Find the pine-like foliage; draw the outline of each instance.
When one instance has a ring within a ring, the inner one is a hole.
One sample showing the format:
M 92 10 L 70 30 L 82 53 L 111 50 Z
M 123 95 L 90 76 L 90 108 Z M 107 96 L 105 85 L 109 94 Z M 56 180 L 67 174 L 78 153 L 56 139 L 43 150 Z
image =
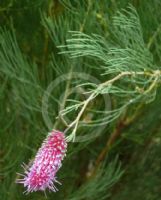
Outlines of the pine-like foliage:
M 34 1 L 2 0 L 0 4 L 0 133 L 0 200 L 39 199 L 47 199 L 86 200 L 130 200 L 159 200 L 161 195 L 160 189 L 161 181 L 161 161 L 160 157 L 161 145 L 161 127 L 160 123 L 161 117 L 161 87 L 161 20 L 160 16 L 161 4 L 160 0 L 119 0 L 104 0 L 100 1 L 94 0 L 58 0 L 39 0 Z M 22 194 L 25 190 L 22 185 L 16 184 L 16 179 L 21 178 L 17 172 L 23 173 L 22 162 L 31 164 L 42 142 L 53 128 L 61 131 L 66 134 L 68 145 L 67 155 L 57 176 L 62 185 L 58 185 L 58 192 L 34 192 L 28 195 Z

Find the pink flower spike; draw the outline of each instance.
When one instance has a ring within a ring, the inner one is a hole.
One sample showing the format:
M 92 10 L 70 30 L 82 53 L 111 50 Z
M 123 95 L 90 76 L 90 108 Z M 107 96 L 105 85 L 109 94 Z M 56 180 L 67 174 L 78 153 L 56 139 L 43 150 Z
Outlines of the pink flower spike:
M 57 189 L 54 184 L 54 182 L 61 184 L 56 180 L 56 174 L 62 164 L 61 163 L 65 155 L 67 148 L 67 143 L 65 139 L 65 137 L 63 133 L 59 131 L 53 130 L 47 137 L 38 151 L 34 160 L 30 166 L 22 165 L 25 170 L 25 174 L 23 178 L 17 180 L 17 183 L 21 183 L 24 184 L 24 187 L 27 187 L 26 193 L 27 193 L 40 190 L 44 192 L 47 188 L 55 192 L 57 191 Z

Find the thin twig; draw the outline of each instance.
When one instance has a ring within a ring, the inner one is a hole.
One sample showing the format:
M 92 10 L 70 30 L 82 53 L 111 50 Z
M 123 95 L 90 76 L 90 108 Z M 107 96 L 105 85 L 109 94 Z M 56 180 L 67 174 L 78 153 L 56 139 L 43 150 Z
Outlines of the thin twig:
M 122 130 L 126 125 L 126 123 L 122 120 L 121 120 L 116 127 L 116 128 L 112 134 L 111 135 L 107 142 L 105 147 L 101 152 L 97 158 L 96 161 L 95 166 L 96 164 L 96 169 L 100 163 L 108 153 L 111 148 L 111 147 L 115 141 L 120 135 Z
M 68 127 L 65 131 L 66 133 L 70 128 L 74 127 L 72 132 L 67 138 L 68 141 L 76 139 L 75 138 L 75 134 L 78 127 L 78 124 L 82 115 L 84 112 L 87 106 L 90 102 L 92 100 L 98 95 L 96 91 L 97 91 L 119 80 L 123 77 L 128 76 L 145 75 L 153 77 L 155 77 L 154 81 L 152 83 L 149 87 L 149 88 L 142 93 L 146 94 L 149 93 L 155 86 L 161 75 L 161 71 L 160 70 L 156 70 L 151 73 L 147 72 L 132 72 L 134 71 L 128 72 L 123 72 L 119 74 L 112 79 L 100 84 L 94 92 L 85 100 L 82 108 L 78 114 L 76 118 Z
M 67 99 L 68 97 L 69 92 L 70 88 L 72 75 L 73 69 L 74 66 L 72 65 L 70 69 L 68 80 L 67 84 L 66 85 L 64 97 L 60 107 L 59 116 L 58 114 L 58 119 L 55 124 L 54 127 L 57 127 L 58 123 L 59 125 L 59 120 L 63 120 L 62 121 L 67 128 L 69 126 L 65 120 L 62 116 L 61 111 L 65 108 Z
M 73 68 L 74 67 L 73 64 L 70 70 L 69 79 L 69 80 L 66 86 L 65 92 L 62 104 L 61 105 L 58 118 L 62 120 L 62 121 L 65 125 L 68 128 L 64 131 L 67 132 L 67 131 L 71 126 L 72 128 L 72 124 L 68 125 L 66 121 L 64 119 L 61 113 L 62 111 L 63 110 L 64 110 L 66 103 L 68 95 L 68 93 L 70 89 L 71 80 L 72 76 Z M 88 17 L 89 13 L 90 10 L 92 5 L 90 1 L 88 3 L 87 13 L 86 11 L 86 16 L 84 18 L 83 22 L 80 27 L 80 32 L 83 32 L 86 21 Z M 56 127 L 59 122 L 59 120 L 55 123 L 54 127 Z M 78 126 L 76 122 L 76 127 Z
M 138 119 L 138 115 L 140 115 L 140 113 L 136 112 L 134 114 L 130 120 L 128 119 L 130 118 L 125 118 L 125 117 L 120 120 L 116 126 L 115 130 L 111 133 L 110 137 L 109 137 L 105 146 L 102 150 L 97 157 L 95 162 L 95 166 L 94 169 L 93 169 L 90 177 L 93 177 L 96 173 L 99 168 L 100 165 L 105 158 L 108 154 L 112 147 L 112 146 L 121 135 L 123 130 L 123 129 L 127 128 L 130 124 L 134 122 L 135 119 Z M 140 106 L 139 104 L 137 111 L 140 107 Z M 142 104 L 141 105 L 142 107 Z
M 157 29 L 152 36 L 151 36 L 147 45 L 147 48 L 150 49 L 154 41 L 159 33 L 160 33 L 161 29 L 161 24 L 160 24 Z

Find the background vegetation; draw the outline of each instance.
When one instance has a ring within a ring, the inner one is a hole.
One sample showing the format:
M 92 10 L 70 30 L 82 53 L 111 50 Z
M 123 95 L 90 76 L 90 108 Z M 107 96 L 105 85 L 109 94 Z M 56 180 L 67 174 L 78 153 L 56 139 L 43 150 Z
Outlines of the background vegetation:
M 85 80 L 83 76 L 75 77 L 74 73 L 79 74 L 83 73 L 92 76 L 101 83 L 111 79 L 115 75 L 128 70 L 145 72 L 143 79 L 136 76 L 119 81 L 112 89 L 108 87 L 98 91 L 98 96 L 89 105 L 81 117 L 84 124 L 76 131 L 76 135 L 81 136 L 98 133 L 98 137 L 91 137 L 83 142 L 69 143 L 67 155 L 58 174 L 58 179 L 63 185 L 58 187 L 59 193 L 47 193 L 48 199 L 85 200 L 95 199 L 126 200 L 159 200 L 161 195 L 161 95 L 160 80 L 155 81 L 155 77 L 150 78 L 146 73 L 152 73 L 157 70 L 161 70 L 161 19 L 160 15 L 161 5 L 161 0 L 83 0 L 77 1 L 73 0 L 37 0 L 33 2 L 26 0 L 22 1 L 14 0 L 1 0 L 0 5 L 0 134 L 0 200 L 38 199 L 42 200 L 46 198 L 43 192 L 38 192 L 27 195 L 23 195 L 24 187 L 15 183 L 16 178 L 18 178 L 17 172 L 23 173 L 22 162 L 28 163 L 32 159 L 47 134 L 53 127 L 63 131 L 65 126 L 59 114 L 61 110 L 71 122 L 77 117 L 79 109 L 69 111 L 65 109 L 84 101 L 85 96 L 77 90 L 70 94 L 71 89 L 83 84 L 82 91 L 96 91 L 97 87 L 91 84 L 91 78 Z M 109 108 L 116 110 L 127 104 L 131 98 L 138 101 L 123 108 L 120 113 L 116 112 L 111 121 L 108 117 L 105 125 L 99 126 L 101 122 L 106 116 L 104 109 L 102 94 L 110 94 Z M 48 96 L 48 88 L 57 79 L 61 83 L 56 85 Z M 61 82 L 64 73 L 67 78 Z M 75 36 L 70 31 L 78 31 Z M 138 87 L 149 92 L 140 91 Z M 147 89 L 153 84 L 152 90 Z M 47 104 L 45 99 L 46 95 L 48 99 Z M 76 100 L 71 102 L 66 99 Z M 124 51 L 129 49 L 134 51 Z

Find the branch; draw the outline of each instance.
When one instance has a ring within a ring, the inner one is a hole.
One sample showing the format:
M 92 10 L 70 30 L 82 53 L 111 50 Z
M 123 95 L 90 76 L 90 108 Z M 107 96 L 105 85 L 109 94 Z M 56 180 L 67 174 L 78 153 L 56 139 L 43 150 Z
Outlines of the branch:
M 145 95 L 149 93 L 156 85 L 156 84 L 161 76 L 161 70 L 156 70 L 151 73 L 149 72 L 133 72 L 135 71 L 127 72 L 122 72 L 110 80 L 107 81 L 98 85 L 98 87 L 91 94 L 82 104 L 83 105 L 75 120 L 71 123 L 65 131 L 65 133 L 70 129 L 73 127 L 74 127 L 72 133 L 67 137 L 67 141 L 75 140 L 75 137 L 78 126 L 80 119 L 86 108 L 90 102 L 92 100 L 97 97 L 98 93 L 98 91 L 109 85 L 110 85 L 119 80 L 123 78 L 124 77 L 129 76 L 144 75 L 149 76 L 156 79 L 154 79 L 154 80 L 147 90 L 143 91 L 142 95 Z

